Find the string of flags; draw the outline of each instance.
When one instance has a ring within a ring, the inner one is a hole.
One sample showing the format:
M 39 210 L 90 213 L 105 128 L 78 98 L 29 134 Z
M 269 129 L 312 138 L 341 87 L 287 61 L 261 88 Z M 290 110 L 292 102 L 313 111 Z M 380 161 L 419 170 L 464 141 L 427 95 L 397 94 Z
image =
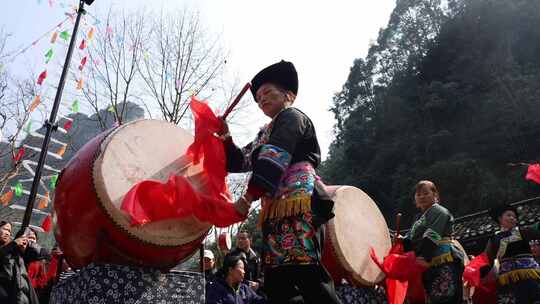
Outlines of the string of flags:
M 41 106 L 46 98 L 43 93 L 51 74 L 49 65 L 54 61 L 59 42 L 64 46 L 67 46 L 71 37 L 71 31 L 64 27 L 66 21 L 70 20 L 74 23 L 75 13 L 65 12 L 66 18 L 40 36 L 29 45 L 7 57 L 12 61 L 18 56 L 47 39 L 50 45 L 44 53 L 44 67 L 37 77 L 36 82 L 38 89 L 26 112 L 31 113 Z M 32 146 L 28 144 L 22 144 L 15 152 L 13 156 L 14 163 L 22 165 L 32 178 L 20 179 L 4 193 L 0 195 L 0 204 L 4 207 L 8 206 L 20 209 L 23 206 L 13 205 L 14 201 L 30 193 L 29 188 L 35 175 L 34 167 L 38 166 L 36 162 L 26 158 L 29 150 L 41 152 L 41 148 Z M 95 35 L 96 27 L 100 22 L 95 16 L 90 15 L 95 21 L 93 25 L 89 24 L 83 19 L 78 46 L 79 61 L 74 64 L 75 78 L 74 90 L 82 90 L 84 86 L 84 71 L 89 63 L 87 50 Z M 52 174 L 42 176 L 40 183 L 40 190 L 37 195 L 37 208 L 33 211 L 42 214 L 47 214 L 41 226 L 46 231 L 50 231 L 52 223 L 50 214 L 43 209 L 47 209 L 51 200 L 51 194 L 55 190 L 60 170 L 46 165 L 43 167 Z M 51 142 L 51 148 L 47 155 L 62 160 L 67 148 L 67 143 L 52 137 Z M 76 113 L 80 111 L 80 101 L 76 98 L 69 102 L 61 101 L 61 110 L 70 113 Z M 59 132 L 66 133 L 73 127 L 73 119 L 66 114 L 59 113 L 59 117 L 64 119 L 65 123 L 58 128 Z M 28 119 L 23 128 L 25 134 L 43 138 L 43 134 L 33 131 L 33 119 Z M 77 7 L 64 2 L 48 0 L 49 6 L 52 7 L 58 4 L 62 7 L 71 7 L 76 13 Z M 52 77 L 55 74 L 53 70 Z

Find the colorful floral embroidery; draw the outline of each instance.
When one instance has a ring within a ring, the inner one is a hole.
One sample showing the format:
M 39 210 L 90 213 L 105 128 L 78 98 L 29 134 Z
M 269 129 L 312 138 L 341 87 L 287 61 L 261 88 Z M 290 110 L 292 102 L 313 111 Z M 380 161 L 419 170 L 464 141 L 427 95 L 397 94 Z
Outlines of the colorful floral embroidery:
M 318 259 L 315 234 L 315 229 L 312 224 L 312 216 L 310 211 L 302 215 L 271 219 L 264 222 L 263 227 L 263 233 L 265 240 L 265 250 L 263 259 L 265 266 L 275 266 L 289 264 L 314 264 Z
M 458 289 L 461 289 L 461 275 L 455 264 L 449 263 L 436 267 L 430 268 L 424 275 L 424 284 L 428 298 L 428 303 L 460 303 L 455 300 L 462 298 Z

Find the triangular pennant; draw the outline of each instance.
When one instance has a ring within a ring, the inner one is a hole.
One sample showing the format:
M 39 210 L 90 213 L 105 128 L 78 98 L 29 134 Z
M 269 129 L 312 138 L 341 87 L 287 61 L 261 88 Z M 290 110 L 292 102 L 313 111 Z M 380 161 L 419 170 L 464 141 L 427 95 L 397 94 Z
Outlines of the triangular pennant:
M 24 129 L 25 132 L 29 134 L 32 132 L 32 121 L 29 121 Z
M 60 38 L 64 40 L 66 43 L 69 40 L 70 36 L 69 32 L 67 31 L 62 31 L 60 34 Z
M 54 49 L 50 48 L 45 55 L 46 59 L 46 63 L 48 63 L 52 58 L 54 54 L 53 50 Z
M 115 107 L 114 109 L 113 105 L 110 105 L 107 109 L 108 112 L 114 113 L 115 111 Z
M 44 196 L 44 197 L 41 198 L 38 204 L 38 209 L 43 209 L 47 208 L 49 200 L 49 192 L 47 191 Z
M 87 62 L 87 56 L 84 56 L 81 60 L 79 67 L 79 69 L 81 72 L 84 68 Z
M 63 128 L 67 131 L 72 128 L 73 124 L 73 121 L 69 120 L 64 124 Z
M 25 153 L 25 149 L 24 147 L 20 147 L 17 153 L 14 157 L 14 160 L 15 162 L 19 162 L 21 160 Z
M 56 41 L 58 37 L 58 32 L 55 31 L 52 36 L 50 42 L 52 44 L 54 44 Z
M 51 176 L 50 186 L 51 190 L 54 190 L 55 189 L 58 177 L 58 175 L 55 175 Z
M 79 101 L 77 100 L 75 100 L 72 105 L 71 108 L 72 112 L 76 113 L 79 112 Z
M 80 44 L 79 48 L 80 50 L 84 50 L 86 47 L 87 46 L 86 41 L 87 40 L 83 39 Z
M 47 76 L 47 72 L 45 69 L 43 72 L 42 71 L 38 77 L 37 83 L 38 85 L 42 85 L 44 80 L 45 80 Z
M 63 156 L 66 150 L 66 146 L 62 146 L 57 152 L 57 154 L 61 157 Z
M 94 27 L 92 27 L 89 31 L 87 35 L 87 38 L 90 42 L 93 38 L 94 32 Z
M 0 197 L 0 201 L 1 203 L 4 207 L 7 206 L 12 199 L 14 195 L 14 194 L 13 190 L 9 190 L 11 191 L 5 193 Z
M 41 225 L 41 228 L 46 232 L 50 232 L 52 227 L 52 222 L 51 215 L 47 215 L 47 216 L 44 220 Z
M 15 196 L 18 197 L 22 196 L 23 191 L 23 187 L 20 181 L 18 181 L 15 187 Z
M 39 105 L 41 103 L 41 99 L 40 95 L 36 95 L 32 103 L 29 108 L 29 112 L 33 112 Z
M 82 89 L 84 84 L 84 80 L 81 78 L 77 81 L 77 85 L 76 89 L 79 90 L 81 90 Z

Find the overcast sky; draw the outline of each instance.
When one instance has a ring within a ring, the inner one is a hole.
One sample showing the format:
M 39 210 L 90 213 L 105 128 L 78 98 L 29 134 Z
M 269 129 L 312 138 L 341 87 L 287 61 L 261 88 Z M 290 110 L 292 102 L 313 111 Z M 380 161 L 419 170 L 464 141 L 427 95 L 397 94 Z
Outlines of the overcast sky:
M 86 10 L 98 16 L 103 16 L 111 6 L 118 10 L 125 4 L 128 11 L 140 8 L 169 11 L 187 7 L 199 11 L 204 25 L 211 31 L 220 35 L 225 49 L 229 55 L 227 59 L 227 74 L 238 78 L 241 83 L 247 82 L 261 69 L 282 59 L 294 62 L 299 74 L 299 92 L 295 105 L 311 117 L 315 124 L 322 150 L 325 157 L 333 137 L 332 128 L 334 124 L 333 116 L 328 110 L 331 106 L 333 95 L 340 90 L 346 79 L 354 59 L 365 56 L 370 43 L 376 40 L 379 29 L 387 24 L 396 0 L 336 0 L 332 1 L 284 0 L 263 1 L 255 0 L 123 0 L 97 0 Z M 79 2 L 66 0 L 4 0 L 0 15 L 0 23 L 6 32 L 13 34 L 7 49 L 15 49 L 29 44 L 64 18 L 65 4 L 75 4 Z M 28 69 L 36 71 L 43 62 L 43 54 L 48 42 L 43 46 L 36 46 L 10 64 L 20 70 Z M 266 120 L 259 114 L 250 121 L 252 137 Z M 253 105 L 251 109 L 254 113 L 258 109 Z

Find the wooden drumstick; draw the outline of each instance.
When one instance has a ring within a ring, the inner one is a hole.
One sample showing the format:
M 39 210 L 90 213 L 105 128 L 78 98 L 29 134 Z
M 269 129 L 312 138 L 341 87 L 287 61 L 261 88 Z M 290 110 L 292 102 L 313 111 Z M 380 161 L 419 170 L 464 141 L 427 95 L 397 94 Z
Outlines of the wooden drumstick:
M 239 102 L 240 100 L 247 91 L 251 86 L 251 84 L 247 82 L 240 92 L 226 110 L 222 116 L 223 119 L 225 120 L 230 113 L 231 113 L 234 108 Z
M 399 238 L 400 230 L 400 222 L 402 214 L 400 213 L 399 212 L 396 216 L 396 220 L 395 225 L 396 229 L 394 237 L 394 240 L 397 240 L 398 236 Z

